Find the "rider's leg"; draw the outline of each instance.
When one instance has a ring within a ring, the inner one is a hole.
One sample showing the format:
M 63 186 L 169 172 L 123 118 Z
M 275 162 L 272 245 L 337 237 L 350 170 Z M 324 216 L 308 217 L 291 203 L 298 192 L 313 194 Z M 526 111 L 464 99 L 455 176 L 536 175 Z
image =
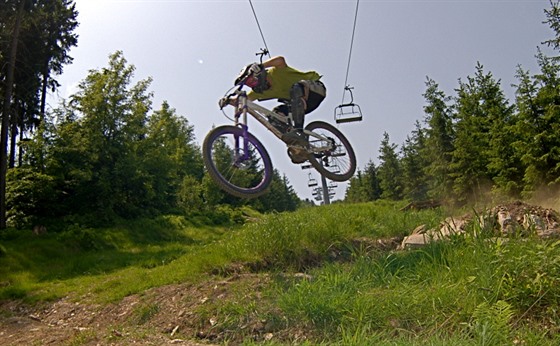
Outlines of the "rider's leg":
M 306 107 L 304 86 L 300 83 L 295 83 L 292 87 L 290 92 L 291 100 L 291 107 L 292 115 L 294 122 L 294 127 L 299 130 L 303 129 L 305 110 Z
M 290 91 L 291 100 L 291 110 L 294 123 L 294 130 L 285 134 L 282 139 L 288 144 L 304 146 L 309 142 L 303 130 L 304 120 L 307 104 L 306 102 L 308 94 L 308 88 L 304 80 L 293 85 Z

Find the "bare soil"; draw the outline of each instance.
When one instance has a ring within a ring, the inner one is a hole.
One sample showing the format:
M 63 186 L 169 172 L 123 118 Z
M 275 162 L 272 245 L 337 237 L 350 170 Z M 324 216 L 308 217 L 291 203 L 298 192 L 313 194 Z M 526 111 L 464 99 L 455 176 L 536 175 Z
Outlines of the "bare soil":
M 236 274 L 229 278 L 211 277 L 207 282 L 196 284 L 176 284 L 151 289 L 140 294 L 131 295 L 116 303 L 108 304 L 87 303 L 88 298 L 78 300 L 69 298 L 34 306 L 15 301 L 0 303 L 0 345 L 128 345 L 132 344 L 147 345 L 164 345 L 168 344 L 189 345 L 207 345 L 233 339 L 230 334 L 234 332 L 214 327 L 221 323 L 220 316 L 212 315 L 217 311 L 214 307 L 229 300 L 239 299 L 237 293 L 240 287 L 249 285 L 253 288 L 250 299 L 258 298 L 262 287 L 270 280 L 267 274 Z M 244 334 L 252 333 L 256 340 L 274 337 L 266 329 L 266 321 L 247 321 Z

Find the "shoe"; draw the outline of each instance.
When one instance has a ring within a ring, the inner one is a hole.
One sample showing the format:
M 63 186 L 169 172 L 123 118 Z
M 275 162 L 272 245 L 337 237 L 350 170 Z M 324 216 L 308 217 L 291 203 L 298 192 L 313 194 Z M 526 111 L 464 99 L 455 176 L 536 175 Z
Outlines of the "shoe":
M 290 145 L 294 145 L 305 146 L 309 143 L 307 137 L 301 129 L 292 129 L 292 130 L 286 133 L 282 136 L 282 140 L 286 143 Z
M 289 147 L 291 148 L 288 148 L 288 155 L 293 163 L 296 164 L 300 164 L 306 162 L 308 158 L 308 155 L 306 151 L 302 149 L 298 149 L 293 147 Z

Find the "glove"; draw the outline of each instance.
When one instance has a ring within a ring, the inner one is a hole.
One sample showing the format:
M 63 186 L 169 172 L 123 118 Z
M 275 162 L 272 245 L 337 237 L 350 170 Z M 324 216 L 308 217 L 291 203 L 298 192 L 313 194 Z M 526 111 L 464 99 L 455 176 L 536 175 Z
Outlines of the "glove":
M 249 65 L 249 73 L 251 73 L 255 75 L 259 74 L 264 68 L 265 67 L 261 64 L 257 63 L 254 63 Z
M 229 105 L 229 97 L 224 97 L 219 100 L 219 105 L 220 109 L 222 109 L 228 105 Z
M 243 68 L 238 76 L 234 81 L 234 85 L 237 85 L 243 80 L 247 77 L 252 74 L 256 75 L 263 71 L 265 67 L 261 64 L 257 63 L 252 63 Z

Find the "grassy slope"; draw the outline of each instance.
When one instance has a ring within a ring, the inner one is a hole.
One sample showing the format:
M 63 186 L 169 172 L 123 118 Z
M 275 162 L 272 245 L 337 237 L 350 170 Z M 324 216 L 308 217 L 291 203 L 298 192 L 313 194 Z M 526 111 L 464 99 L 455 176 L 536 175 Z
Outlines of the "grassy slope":
M 304 209 L 292 213 L 261 216 L 258 221 L 239 227 L 212 227 L 175 217 L 168 217 L 101 230 L 75 228 L 62 234 L 51 233 L 45 237 L 1 235 L 0 244 L 0 299 L 46 300 L 71 295 L 78 297 L 86 295 L 97 302 L 117 301 L 128 295 L 171 283 L 205 281 L 210 273 L 227 276 L 232 272 L 242 270 L 263 273 L 273 278 L 257 302 L 243 298 L 208 307 L 201 314 L 217 313 L 228 318 L 214 329 L 238 330 L 251 315 L 274 322 L 273 330 L 307 329 L 318 340 L 328 340 L 328 344 L 429 344 L 492 345 L 511 344 L 516 340 L 525 344 L 557 344 L 560 321 L 558 301 L 560 297 L 560 244 L 549 241 L 514 239 L 505 242 L 480 238 L 462 237 L 414 251 L 394 252 L 375 246 L 375 239 L 404 236 L 421 223 L 433 227 L 444 218 L 442 211 L 400 212 L 398 204 L 384 203 L 348 205 L 344 204 Z M 250 286 L 240 292 L 239 297 L 253 297 Z M 307 280 L 284 273 L 306 272 Z

